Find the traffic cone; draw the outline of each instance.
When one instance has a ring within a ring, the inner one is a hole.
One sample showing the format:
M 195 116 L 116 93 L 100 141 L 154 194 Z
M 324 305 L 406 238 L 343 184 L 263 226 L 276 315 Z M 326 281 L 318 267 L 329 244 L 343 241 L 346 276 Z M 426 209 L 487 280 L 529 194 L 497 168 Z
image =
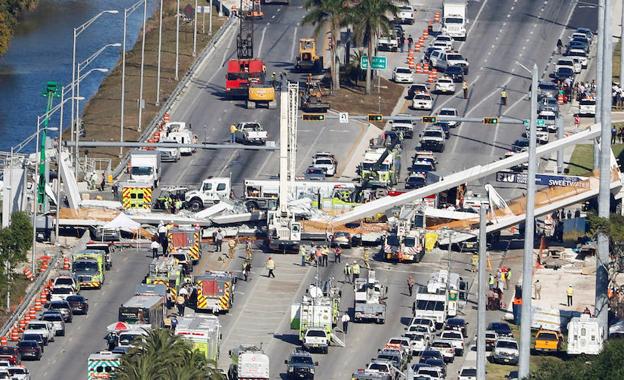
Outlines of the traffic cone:
M 41 303 L 40 299 L 36 299 L 34 305 L 35 305 L 34 307 L 35 311 L 42 311 L 43 307 L 42 306 L 42 301 Z

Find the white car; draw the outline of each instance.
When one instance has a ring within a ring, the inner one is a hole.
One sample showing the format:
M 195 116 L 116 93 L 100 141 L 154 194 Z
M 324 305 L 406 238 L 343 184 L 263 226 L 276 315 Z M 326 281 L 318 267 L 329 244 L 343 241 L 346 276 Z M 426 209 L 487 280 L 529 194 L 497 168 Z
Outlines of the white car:
M 439 41 L 435 40 L 430 46 L 439 48 L 445 52 L 448 52 L 452 50 L 452 45 L 450 46 L 444 41 Z
M 425 333 L 419 332 L 417 333 L 406 333 L 405 336 L 410 339 L 410 347 L 412 355 L 417 355 L 426 349 L 430 342 L 429 335 Z
M 596 103 L 595 99 L 591 98 L 588 98 L 580 100 L 579 105 L 579 113 L 578 111 L 579 116 L 595 116 L 596 110 Z
M 582 66 L 578 60 L 573 58 L 565 57 L 558 59 L 558 60 L 555 67 L 555 72 L 559 70 L 559 68 L 569 68 L 571 69 L 577 74 L 581 72 Z
M 427 328 L 430 334 L 434 334 L 436 330 L 436 323 L 434 319 L 428 318 L 414 317 L 410 322 L 410 326 L 408 329 L 412 327 L 417 325 L 424 326 Z M 416 152 L 417 155 L 433 155 L 433 153 L 431 152 Z
M 451 50 L 453 48 L 453 44 L 454 42 L 453 38 L 447 35 L 445 35 L 441 34 L 443 35 L 439 35 L 435 38 L 434 43 L 437 42 L 441 42 L 446 44 L 447 48 L 447 49 Z
M 556 121 L 557 117 L 554 111 L 541 111 L 543 112 L 539 113 L 537 119 L 539 120 L 543 120 L 543 123 L 549 132 L 557 132 L 557 128 Z
M 441 380 L 445 379 L 445 377 L 443 371 L 440 367 L 434 367 L 430 366 L 432 367 L 423 367 L 419 368 L 416 374 L 417 375 L 411 378 L 416 378 L 423 379 L 423 378 L 431 380 Z
M 39 330 L 43 330 L 46 332 L 48 341 L 51 342 L 55 340 L 56 333 L 56 329 L 53 323 L 47 321 L 35 320 L 31 320 L 27 325 L 26 329 L 32 331 Z
M 451 330 L 446 330 L 441 333 L 440 338 L 441 339 L 449 341 L 453 345 L 455 352 L 455 356 L 463 356 L 465 342 L 464 337 L 461 331 Z
M 394 82 L 399 83 L 408 83 L 410 84 L 414 82 L 414 75 L 412 71 L 407 67 L 395 67 L 393 70 L 392 79 Z
M 458 372 L 458 380 L 477 380 L 477 371 L 475 367 L 462 367 Z
M 450 341 L 441 339 L 435 339 L 430 345 L 428 349 L 440 352 L 445 362 L 453 362 L 455 355 L 455 349 L 453 345 Z
M 517 365 L 519 358 L 519 352 L 518 345 L 514 338 L 500 338 L 496 341 L 491 357 L 494 363 L 506 364 Z
M 466 59 L 460 54 L 456 52 L 450 52 L 445 55 L 446 61 L 446 65 L 449 66 L 460 66 L 462 67 L 464 71 L 464 75 L 468 75 L 469 71 L 469 63 L 467 59 Z
M 9 378 L 12 380 L 30 380 L 31 378 L 28 369 L 21 365 L 19 366 L 12 366 L 7 368 L 8 371 L 11 377 Z
M 71 295 L 75 295 L 76 293 L 72 287 L 63 285 L 58 285 L 60 286 L 53 287 L 50 292 L 51 298 L 50 296 L 50 301 L 56 301 L 60 300 L 64 301 L 67 297 Z
M 336 163 L 333 159 L 325 157 L 317 157 L 319 158 L 315 158 L 312 164 L 312 167 L 317 168 L 319 168 L 325 170 L 326 177 L 327 176 L 334 176 L 336 173 Z
M 53 287 L 62 286 L 69 286 L 73 288 L 76 292 L 80 290 L 78 282 L 75 280 L 73 276 L 67 276 L 63 275 L 55 278 L 53 283 Z
M 161 161 L 166 162 L 176 162 L 180 160 L 181 154 L 180 149 L 176 147 L 159 147 L 155 150 L 161 152 Z M 177 144 L 176 140 L 167 138 L 163 138 L 159 143 L 168 144 Z
M 430 95 L 421 93 L 419 94 L 415 94 L 412 100 L 412 109 L 419 110 L 424 110 L 431 111 L 433 107 L 433 101 Z
M 455 92 L 455 84 L 451 78 L 445 76 L 438 79 L 435 84 L 435 91 L 439 93 L 449 93 L 454 94 Z
M 541 130 L 537 130 L 536 133 L 536 139 L 537 143 L 542 144 L 547 144 L 549 141 L 549 132 L 547 131 Z
M 577 58 L 581 64 L 583 68 L 587 68 L 588 63 L 588 59 L 587 54 L 583 49 L 571 49 L 566 52 L 565 56 L 568 57 L 573 58 Z
M 442 108 L 438 113 L 439 116 L 444 116 L 459 117 L 458 111 L 454 108 Z M 454 128 L 458 127 L 461 123 L 460 121 L 452 121 L 446 120 L 450 128 Z
M 403 5 L 399 7 L 398 8 L 397 19 L 403 24 L 413 24 L 415 19 L 413 6 L 409 5 Z

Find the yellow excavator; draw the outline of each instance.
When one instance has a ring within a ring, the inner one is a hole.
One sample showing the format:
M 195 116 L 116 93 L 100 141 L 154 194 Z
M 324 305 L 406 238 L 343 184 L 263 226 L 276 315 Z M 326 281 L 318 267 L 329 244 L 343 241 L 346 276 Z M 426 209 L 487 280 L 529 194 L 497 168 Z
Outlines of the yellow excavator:
M 275 109 L 277 105 L 275 88 L 270 84 L 250 84 L 248 92 L 248 99 L 246 105 L 248 109 L 254 109 L 260 106 L 266 107 L 270 109 Z
M 303 72 L 308 72 L 319 73 L 323 71 L 323 57 L 317 55 L 316 46 L 316 40 L 312 38 L 301 38 L 299 41 L 299 50 L 298 55 L 296 59 L 295 66 L 296 71 Z

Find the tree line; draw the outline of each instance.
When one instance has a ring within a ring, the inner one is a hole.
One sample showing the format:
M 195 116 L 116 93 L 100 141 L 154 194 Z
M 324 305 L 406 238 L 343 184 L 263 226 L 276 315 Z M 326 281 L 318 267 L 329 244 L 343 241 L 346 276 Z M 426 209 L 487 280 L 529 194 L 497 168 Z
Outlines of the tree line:
M 19 17 L 24 11 L 33 9 L 37 4 L 39 0 L 0 0 L 0 55 L 4 54 L 8 49 L 13 33 Z

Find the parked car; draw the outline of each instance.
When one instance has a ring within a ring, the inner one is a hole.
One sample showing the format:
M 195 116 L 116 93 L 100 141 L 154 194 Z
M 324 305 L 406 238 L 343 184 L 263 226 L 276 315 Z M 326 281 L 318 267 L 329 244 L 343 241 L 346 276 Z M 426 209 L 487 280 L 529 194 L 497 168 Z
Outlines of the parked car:
M 50 292 L 50 300 L 53 301 L 61 301 L 65 300 L 68 296 L 76 294 L 73 288 L 69 286 L 61 285 L 63 286 L 59 285 L 60 286 L 53 287 Z
M 71 323 L 73 319 L 73 315 L 70 304 L 66 301 L 62 301 L 60 300 L 58 301 L 52 301 L 47 305 L 48 310 L 55 311 L 59 311 L 63 317 L 65 322 L 67 323 Z
M 502 322 L 493 322 L 488 325 L 488 326 L 486 330 L 488 330 L 496 332 L 496 333 L 499 338 L 506 337 L 513 337 L 513 334 L 511 328 L 508 323 Z
M 39 319 L 45 321 L 51 322 L 54 326 L 56 334 L 56 336 L 65 336 L 65 319 L 62 314 L 58 311 L 47 311 L 41 314 Z
M 405 188 L 408 189 L 417 189 L 425 186 L 426 184 L 426 174 L 420 173 L 411 173 L 405 182 Z
M 51 322 L 38 320 L 32 320 L 27 324 L 26 329 L 28 331 L 34 331 L 39 330 L 43 331 L 46 335 L 49 342 L 55 341 L 56 331 L 54 326 Z
M 311 166 L 306 169 L 306 171 L 304 175 L 305 180 L 312 181 L 322 181 L 326 178 L 326 173 L 324 169 Z
M 455 355 L 455 349 L 452 342 L 448 340 L 444 339 L 434 339 L 430 345 L 428 349 L 437 351 L 441 353 L 445 362 L 453 362 Z
M 73 289 L 75 293 L 78 293 L 80 289 L 80 286 L 73 276 L 67 276 L 63 275 L 55 278 L 53 282 L 53 288 L 62 286 L 65 287 L 69 286 Z
M 29 380 L 31 379 L 30 374 L 28 369 L 23 366 L 19 365 L 21 366 L 14 366 L 7 368 L 8 373 L 9 371 L 10 379 L 13 380 Z
M 0 346 L 0 360 L 4 360 L 9 362 L 9 363 L 13 365 L 20 364 L 21 362 L 21 356 L 18 347 L 12 346 Z
M 475 367 L 462 367 L 458 372 L 458 380 L 477 380 L 477 371 Z
M 410 68 L 406 67 L 395 67 L 393 70 L 392 79 L 394 82 L 399 83 L 413 83 L 414 81 L 414 77 L 413 73 Z
M 332 246 L 346 248 L 351 248 L 352 244 L 352 239 L 351 234 L 347 232 L 338 231 L 333 234 L 331 244 Z
M 26 341 L 33 341 L 37 342 L 40 346 L 43 353 L 46 342 L 43 334 L 39 332 L 35 333 L 27 333 L 22 334 L 21 339 L 21 340 Z
M 499 338 L 496 342 L 491 356 L 491 360 L 495 363 L 504 364 L 509 364 L 514 365 L 518 364 L 519 356 L 519 351 L 517 342 L 512 338 L 504 337 L 506 338 Z

